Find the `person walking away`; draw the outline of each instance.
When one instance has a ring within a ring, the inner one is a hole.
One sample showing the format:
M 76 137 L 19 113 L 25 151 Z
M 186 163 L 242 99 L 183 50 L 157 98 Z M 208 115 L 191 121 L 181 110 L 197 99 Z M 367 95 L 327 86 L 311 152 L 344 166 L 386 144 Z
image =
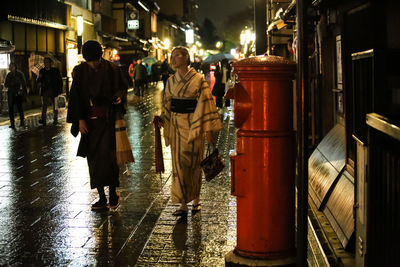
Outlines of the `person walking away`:
M 150 64 L 144 63 L 144 65 L 146 69 L 146 77 L 145 88 L 148 89 L 149 84 L 151 81 L 151 66 L 148 65 Z
M 147 77 L 147 70 L 145 66 L 143 65 L 141 60 L 138 60 L 137 64 L 134 68 L 133 73 L 133 77 L 135 88 L 135 94 L 138 96 L 144 96 L 144 93 L 145 85 Z
M 230 78 L 230 76 L 231 70 L 227 60 L 224 60 L 221 62 L 222 66 L 222 72 L 221 87 L 223 91 L 224 89 L 224 96 L 226 92 L 226 85 Z M 230 99 L 225 99 L 225 107 L 229 107 L 230 105 Z
M 20 127 L 24 126 L 24 114 L 22 105 L 23 99 L 26 94 L 26 83 L 24 75 L 21 71 L 17 70 L 15 63 L 10 63 L 9 67 L 10 71 L 6 77 L 4 86 L 9 90 L 7 91 L 9 110 L 10 124 L 9 128 L 15 129 L 14 107 L 16 104 L 20 117 Z
M 56 104 L 55 98 L 62 93 L 62 85 L 63 87 L 61 75 L 58 69 L 52 66 L 52 59 L 48 57 L 44 57 L 44 64 L 46 66 L 39 71 L 38 84 L 40 88 L 40 94 L 42 97 L 42 114 L 39 123 L 46 125 L 47 114 L 47 107 L 51 104 L 53 108 L 53 124 L 56 125 L 58 121 L 58 110 Z
M 151 66 L 151 71 L 152 81 L 153 85 L 157 85 L 158 81 L 160 80 L 159 67 L 159 63 L 157 62 L 158 63 L 153 63 Z
M 222 124 L 212 97 L 210 89 L 202 74 L 196 72 L 193 68 L 189 68 L 190 62 L 189 51 L 184 47 L 177 47 L 173 49 L 171 56 L 172 67 L 178 71 L 168 79 L 163 95 L 163 103 L 160 126 L 164 128 L 163 133 L 165 140 L 165 144 L 171 148 L 173 171 L 173 176 L 171 186 L 171 197 L 173 203 L 179 203 L 180 207 L 172 214 L 176 216 L 186 216 L 188 211 L 187 203 L 193 201 L 192 212 L 201 210 L 200 199 L 200 194 L 202 174 L 200 163 L 203 159 L 204 155 L 205 136 L 209 144 L 213 142 L 213 133 L 218 131 L 222 128 Z
M 169 64 L 167 58 L 165 58 L 165 59 L 161 65 L 161 75 L 163 83 L 163 87 L 165 90 L 167 81 L 171 74 L 174 74 L 174 71 Z
M 109 186 L 109 208 L 115 208 L 119 206 L 119 195 L 116 189 L 119 185 L 119 168 L 117 164 L 116 151 L 115 118 L 118 113 L 125 113 L 127 91 L 128 85 L 120 69 L 113 63 L 102 58 L 102 48 L 99 42 L 91 40 L 85 43 L 82 48 L 82 52 L 83 56 L 86 61 L 75 67 L 73 72 L 75 73 L 71 87 L 67 117 L 67 122 L 72 123 L 71 132 L 76 137 L 80 131 L 81 137 L 78 149 L 77 156 L 86 157 L 89 170 L 91 190 L 96 188 L 99 195 L 99 200 L 92 205 L 93 210 L 103 209 L 107 207 L 107 201 L 104 187 Z
M 212 93 L 216 98 L 216 105 L 218 108 L 222 108 L 223 106 L 223 99 L 225 91 L 225 87 L 222 86 L 222 73 L 219 64 L 217 64 L 214 73 L 215 79 L 215 83 L 213 88 Z

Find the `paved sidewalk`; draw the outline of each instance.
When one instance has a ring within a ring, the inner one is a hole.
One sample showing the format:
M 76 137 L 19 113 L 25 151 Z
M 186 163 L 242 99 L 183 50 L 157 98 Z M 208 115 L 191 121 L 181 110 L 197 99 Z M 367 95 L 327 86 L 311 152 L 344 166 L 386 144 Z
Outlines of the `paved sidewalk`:
M 235 137 L 233 123 L 233 115 L 230 113 L 224 115 L 223 122 L 224 127 L 218 136 L 217 145 L 221 154 L 224 158 L 226 167 L 222 173 L 211 182 L 206 182 L 203 178 L 203 183 L 201 195 L 202 210 L 195 214 L 191 214 L 189 205 L 189 213 L 187 219 L 178 219 L 171 214 L 180 205 L 175 205 L 169 201 L 166 207 L 163 211 L 137 263 L 137 266 L 159 265 L 164 266 L 224 266 L 225 261 L 224 258 L 225 254 L 232 250 L 236 244 L 236 198 L 230 195 L 229 153 L 234 149 Z

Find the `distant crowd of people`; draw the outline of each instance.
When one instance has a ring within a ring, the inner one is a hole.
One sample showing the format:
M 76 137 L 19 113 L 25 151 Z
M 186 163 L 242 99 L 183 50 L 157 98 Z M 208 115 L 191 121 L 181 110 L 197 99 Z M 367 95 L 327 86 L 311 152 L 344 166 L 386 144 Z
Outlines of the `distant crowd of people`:
M 173 70 L 168 62 L 166 57 L 162 63 L 158 61 L 151 64 L 145 62 L 141 59 L 132 62 L 129 67 L 128 71 L 130 77 L 131 77 L 135 95 L 140 96 L 138 97 L 143 97 L 146 89 L 148 88 L 149 84 L 155 85 L 158 81 L 162 80 L 165 88 L 166 82 L 170 75 L 174 74 L 174 70 Z
M 63 84 L 61 75 L 59 70 L 52 66 L 52 59 L 49 57 L 44 57 L 44 67 L 39 71 L 39 75 L 37 79 L 37 83 L 42 102 L 42 113 L 41 118 L 39 121 L 40 124 L 46 125 L 47 113 L 47 109 L 48 105 L 52 105 L 53 111 L 53 124 L 57 124 L 58 120 L 58 110 L 55 99 L 62 93 Z M 27 91 L 27 87 L 24 74 L 18 70 L 16 65 L 13 61 L 9 66 L 10 72 L 7 74 L 4 85 L 7 89 L 8 103 L 9 108 L 10 128 L 15 129 L 15 116 L 14 111 L 16 106 L 19 113 L 20 119 L 20 127 L 25 126 L 25 120 L 23 108 L 23 103 L 26 99 Z

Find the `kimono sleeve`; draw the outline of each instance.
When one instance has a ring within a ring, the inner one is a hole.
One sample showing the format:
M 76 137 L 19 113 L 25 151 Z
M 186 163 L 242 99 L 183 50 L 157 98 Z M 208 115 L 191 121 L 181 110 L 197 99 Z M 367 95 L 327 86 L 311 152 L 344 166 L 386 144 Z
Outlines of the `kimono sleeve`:
M 211 131 L 215 132 L 222 129 L 222 125 L 221 120 L 219 115 L 209 87 L 204 77 L 201 77 L 198 102 L 195 110 L 191 124 L 189 135 L 188 142 L 192 142 L 194 139 L 198 138 L 206 132 Z
M 69 98 L 67 117 L 67 122 L 72 123 L 76 123 L 80 120 L 85 118 L 84 112 L 82 108 L 82 102 L 83 102 L 81 94 L 80 82 L 79 82 L 81 74 L 79 69 L 76 66 L 73 71 L 74 72 L 74 76 L 71 87 Z
M 163 134 L 165 141 L 166 146 L 169 146 L 170 127 L 171 113 L 170 109 L 171 95 L 171 83 L 172 83 L 171 79 L 168 79 L 166 85 L 166 86 L 163 92 L 162 103 L 162 110 L 161 117 L 163 120 L 164 125 L 163 128 Z

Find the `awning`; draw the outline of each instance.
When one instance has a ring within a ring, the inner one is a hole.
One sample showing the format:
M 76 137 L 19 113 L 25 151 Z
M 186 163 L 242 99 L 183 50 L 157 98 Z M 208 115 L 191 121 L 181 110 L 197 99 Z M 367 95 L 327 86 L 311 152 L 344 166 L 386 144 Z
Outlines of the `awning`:
M 52 28 L 63 30 L 67 30 L 70 28 L 66 25 L 60 24 L 58 23 L 45 20 L 34 19 L 16 16 L 10 15 L 7 16 L 8 20 L 11 21 L 29 24 L 35 25 Z

